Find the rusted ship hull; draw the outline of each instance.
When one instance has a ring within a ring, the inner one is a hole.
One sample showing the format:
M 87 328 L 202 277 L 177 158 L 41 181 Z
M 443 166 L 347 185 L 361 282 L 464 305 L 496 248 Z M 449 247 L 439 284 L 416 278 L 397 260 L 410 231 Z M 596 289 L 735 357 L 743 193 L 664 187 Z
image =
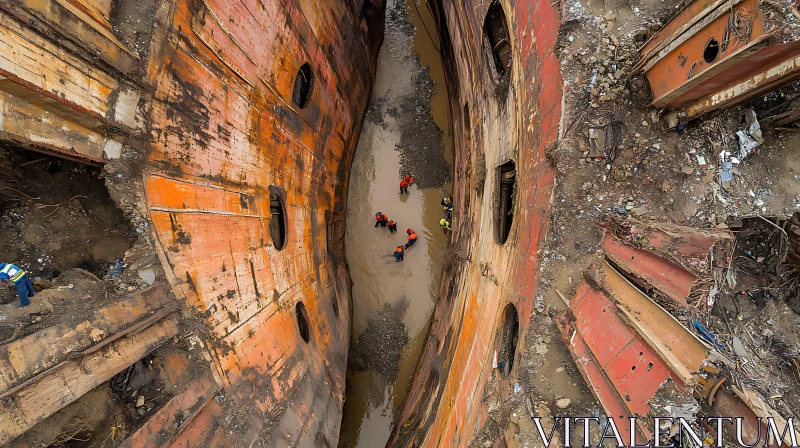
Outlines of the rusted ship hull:
M 102 329 L 64 330 L 43 354 L 21 355 L 11 343 L 4 346 L 0 443 L 7 443 L 71 405 L 80 406 L 82 396 L 147 355 L 154 356 L 166 383 L 176 385 L 169 401 L 148 412 L 146 421 L 126 431 L 126 446 L 252 445 L 267 446 L 331 446 L 336 443 L 341 417 L 351 309 L 347 267 L 343 260 L 344 204 L 350 164 L 369 95 L 383 24 L 383 2 L 245 1 L 210 0 L 134 2 L 94 0 L 16 1 L 0 3 L 2 126 L 0 138 L 21 147 L 106 167 L 109 190 L 131 219 L 144 229 L 134 249 L 159 255 L 160 269 L 146 301 L 103 313 Z M 173 346 L 186 352 L 170 357 L 164 349 Z

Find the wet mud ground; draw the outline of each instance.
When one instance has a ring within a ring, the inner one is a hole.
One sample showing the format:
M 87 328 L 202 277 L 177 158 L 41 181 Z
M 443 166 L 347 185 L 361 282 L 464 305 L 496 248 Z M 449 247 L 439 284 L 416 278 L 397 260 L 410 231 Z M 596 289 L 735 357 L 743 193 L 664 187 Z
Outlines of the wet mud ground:
M 348 195 L 346 253 L 353 285 L 353 326 L 340 447 L 377 447 L 386 444 L 420 354 L 441 279 L 440 255 L 446 247 L 446 238 L 438 224 L 443 215 L 440 201 L 447 190 L 451 169 L 448 161 L 452 150 L 444 76 L 435 44 L 421 25 L 424 19 L 430 31 L 435 33 L 425 2 L 415 5 L 410 1 L 395 0 L 387 3 L 386 34 L 379 58 L 374 88 L 352 167 Z M 396 246 L 406 243 L 406 228 L 413 228 L 419 235 L 418 243 L 406 250 L 404 262 L 397 263 L 392 254 Z M 379 211 L 398 223 L 398 232 L 391 235 L 387 228 L 375 228 L 374 214 Z M 416 178 L 407 195 L 399 195 L 400 176 L 408 171 Z

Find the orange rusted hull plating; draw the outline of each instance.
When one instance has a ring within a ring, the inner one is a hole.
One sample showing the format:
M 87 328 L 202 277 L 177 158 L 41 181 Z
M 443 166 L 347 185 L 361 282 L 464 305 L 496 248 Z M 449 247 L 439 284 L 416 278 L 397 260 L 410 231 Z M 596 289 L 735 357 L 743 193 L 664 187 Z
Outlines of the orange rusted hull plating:
M 546 233 L 554 172 L 546 160 L 546 152 L 554 146 L 558 137 L 561 118 L 562 86 L 559 63 L 553 49 L 560 23 L 558 5 L 545 0 L 500 1 L 507 19 L 512 62 L 505 81 L 496 81 L 493 62 L 484 46 L 483 25 L 492 1 L 443 1 L 434 11 L 443 40 L 445 71 L 448 78 L 456 148 L 454 198 L 457 205 L 449 238 L 463 262 L 446 273 L 425 346 L 400 419 L 387 446 L 466 446 L 487 421 L 487 404 L 483 401 L 485 387 L 491 376 L 493 356 L 501 342 L 504 311 L 509 304 L 515 306 L 519 321 L 519 340 L 524 339 L 537 289 L 540 242 Z M 498 242 L 496 219 L 501 166 L 513 159 L 516 167 L 516 187 L 513 225 L 504 244 Z M 505 62 L 510 57 L 505 52 L 498 59 Z M 492 32 L 493 40 L 503 32 Z
M 156 75 L 152 117 L 152 139 L 145 177 L 146 199 L 159 247 L 172 272 L 172 284 L 210 327 L 210 350 L 217 379 L 239 402 L 272 421 L 269 440 L 278 446 L 336 441 L 343 397 L 350 314 L 348 276 L 344 264 L 335 263 L 331 253 L 341 253 L 343 202 L 349 164 L 370 84 L 370 62 L 354 13 L 345 3 L 289 2 L 235 2 L 212 0 L 177 3 L 172 24 L 173 34 Z M 292 93 L 298 71 L 305 62 L 313 68 L 313 94 L 303 109 L 293 101 Z M 310 328 L 308 343 L 301 337 L 295 308 L 300 302 L 305 307 Z M 270 230 L 276 218 L 285 221 L 285 243 L 275 244 Z M 270 198 L 278 193 L 285 215 L 271 217 Z M 248 431 L 263 432 L 250 421 Z M 339 36 L 339 29 L 353 34 Z
M 6 405 L 0 406 L 0 444 L 14 439 L 163 344 L 188 340 L 194 355 L 157 358 L 167 371 L 180 370 L 200 358 L 203 367 L 139 428 L 128 428 L 127 446 L 334 446 L 341 419 L 350 328 L 350 291 L 342 247 L 344 206 L 351 160 L 368 100 L 383 29 L 383 1 L 231 0 L 112 1 L 108 0 L 11 0 L 0 5 L 0 113 L 0 140 L 30 149 L 108 167 L 108 184 L 123 208 L 147 228 L 137 244 L 159 255 L 163 269 L 145 304 L 137 302 L 120 312 L 108 311 L 99 330 L 61 331 L 51 345 L 68 348 L 0 359 L 0 382 Z M 70 364 L 65 354 L 79 351 L 91 359 L 91 374 Z M 50 393 L 65 384 L 57 400 L 34 406 L 35 394 Z M 35 392 L 28 386 L 54 383 Z

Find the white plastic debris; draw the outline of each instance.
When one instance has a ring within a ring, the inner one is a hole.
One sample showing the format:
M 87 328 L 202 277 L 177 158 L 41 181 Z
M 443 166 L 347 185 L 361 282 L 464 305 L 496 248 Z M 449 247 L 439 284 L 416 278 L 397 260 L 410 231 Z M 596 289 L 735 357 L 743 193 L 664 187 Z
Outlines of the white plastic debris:
M 739 145 L 740 147 L 738 159 L 742 160 L 752 153 L 758 145 L 758 142 L 753 138 L 746 134 L 745 131 L 737 131 L 736 135 L 739 140 Z
M 739 150 L 738 159 L 742 160 L 748 156 L 757 148 L 759 144 L 763 144 L 764 140 L 760 126 L 755 113 L 752 109 L 745 110 L 745 117 L 747 126 L 745 130 L 736 131 L 736 135 L 739 141 Z

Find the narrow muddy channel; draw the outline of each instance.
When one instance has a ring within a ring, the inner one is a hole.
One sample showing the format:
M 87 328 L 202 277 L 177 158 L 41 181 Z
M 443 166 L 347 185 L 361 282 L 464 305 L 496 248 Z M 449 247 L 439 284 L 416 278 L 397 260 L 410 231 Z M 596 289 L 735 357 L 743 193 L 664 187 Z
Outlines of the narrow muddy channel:
M 451 151 L 447 95 L 433 21 L 424 0 L 415 5 L 413 0 L 390 0 L 387 5 L 386 34 L 379 58 L 375 85 L 352 167 L 348 196 L 346 254 L 353 283 L 353 330 L 347 379 L 347 391 L 339 447 L 379 447 L 386 443 L 417 362 L 438 291 L 441 274 L 440 255 L 446 246 L 446 238 L 439 226 L 443 214 L 440 202 L 449 189 Z M 406 243 L 406 228 L 412 228 L 419 236 L 418 243 L 406 250 L 403 262 L 396 262 L 393 253 L 396 247 Z M 375 227 L 375 212 L 381 212 L 397 222 L 398 232 L 392 235 L 387 228 Z M 405 194 L 399 194 L 400 175 L 409 171 L 416 181 Z

